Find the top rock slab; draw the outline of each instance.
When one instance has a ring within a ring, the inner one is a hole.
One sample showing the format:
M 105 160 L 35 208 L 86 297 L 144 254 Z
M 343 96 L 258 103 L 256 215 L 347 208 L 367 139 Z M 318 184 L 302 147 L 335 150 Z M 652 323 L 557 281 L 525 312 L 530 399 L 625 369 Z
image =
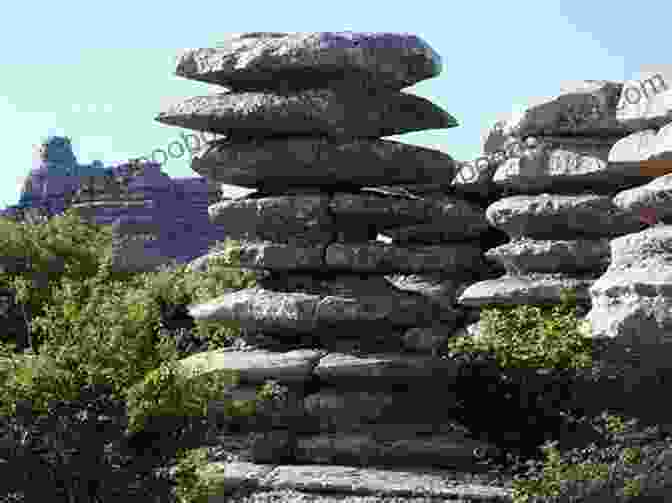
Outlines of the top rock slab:
M 607 137 L 625 137 L 631 130 L 617 120 L 617 106 L 623 87 L 622 83 L 598 80 L 584 80 L 565 82 L 560 93 L 555 96 L 539 100 L 527 107 L 524 112 L 496 124 L 493 132 L 486 140 L 485 149 L 493 149 L 504 140 L 504 137 L 513 136 L 524 138 L 528 136 L 550 136 L 557 135 Z
M 415 35 L 390 33 L 321 32 L 309 33 L 282 33 L 257 32 L 231 35 L 216 48 L 187 49 L 178 57 L 176 75 L 186 78 L 224 86 L 236 91 L 291 90 L 314 88 L 358 87 L 400 90 L 423 80 L 438 76 L 442 68 L 441 57 L 424 41 Z

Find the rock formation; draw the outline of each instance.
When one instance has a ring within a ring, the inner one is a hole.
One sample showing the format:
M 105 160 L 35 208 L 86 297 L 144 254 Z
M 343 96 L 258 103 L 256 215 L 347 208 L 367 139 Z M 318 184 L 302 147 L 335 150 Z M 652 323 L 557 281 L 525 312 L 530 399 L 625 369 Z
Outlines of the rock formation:
M 452 186 L 457 164 L 447 153 L 380 138 L 403 131 L 456 126 L 456 121 L 438 106 L 400 91 L 407 86 L 440 73 L 440 57 L 423 41 L 411 35 L 340 33 L 284 34 L 256 33 L 234 36 L 219 48 L 186 51 L 178 61 L 178 75 L 228 87 L 221 95 L 194 98 L 160 113 L 156 119 L 170 125 L 228 133 L 227 139 L 210 143 L 194 156 L 192 169 L 213 181 L 257 189 L 255 194 L 209 206 L 210 219 L 241 243 L 241 266 L 260 271 L 257 287 L 229 293 L 203 304 L 188 306 L 195 320 L 235 320 L 241 323 L 248 343 L 228 350 L 207 351 L 182 360 L 183 366 L 204 363 L 211 369 L 234 368 L 241 371 L 241 387 L 233 391 L 239 397 L 250 396 L 265 379 L 276 379 L 286 390 L 285 400 L 275 412 L 232 426 L 258 432 L 251 445 L 255 463 L 411 466 L 471 470 L 492 445 L 466 435 L 449 416 L 456 403 L 445 390 L 458 374 L 455 362 L 433 356 L 441 344 L 469 317 L 470 310 L 455 305 L 459 287 L 491 275 L 482 257 L 481 239 L 491 233 L 482 207 L 456 194 Z M 212 255 L 191 262 L 194 268 L 203 269 Z M 435 391 L 442 399 L 426 400 Z
M 62 212 L 69 207 L 76 207 L 83 217 L 98 224 L 112 225 L 114 236 L 113 266 L 128 270 L 145 271 L 170 262 L 184 263 L 206 253 L 222 233 L 223 228 L 209 223 L 208 206 L 221 199 L 221 189 L 203 178 L 171 178 L 162 172 L 158 163 L 133 160 L 114 167 L 103 168 L 100 160 L 88 165 L 78 165 L 69 138 L 49 137 L 38 150 L 38 166 L 30 172 L 22 191 L 19 205 L 5 209 L 3 214 L 9 216 L 23 215 L 28 211 L 48 217 Z
M 615 82 L 585 81 L 566 88 L 557 98 L 530 108 L 520 119 L 497 123 L 486 140 L 484 164 L 497 152 L 499 161 L 490 173 L 493 185 L 503 192 L 486 210 L 487 222 L 509 234 L 511 242 L 487 251 L 486 256 L 501 263 L 508 273 L 503 277 L 470 285 L 460 296 L 459 302 L 465 305 L 558 303 L 560 287 L 576 287 L 579 299 L 592 308 L 586 318 L 592 325 L 592 337 L 609 339 L 630 347 L 651 347 L 666 343 L 671 336 L 672 302 L 667 271 L 671 257 L 669 226 L 644 229 L 655 220 L 662 224 L 670 223 L 672 167 L 668 160 L 672 147 L 669 138 L 670 126 L 660 116 L 655 120 L 660 129 L 651 129 L 651 122 L 634 120 L 632 113 L 624 114 L 616 107 L 629 89 Z
M 642 117 L 617 111 L 627 90 L 620 82 L 575 81 L 554 98 L 529 107 L 521 117 L 496 123 L 485 143 L 483 156 L 472 162 L 458 162 L 446 153 L 389 140 L 382 136 L 458 125 L 453 117 L 428 101 L 402 92 L 404 88 L 441 73 L 441 58 L 417 36 L 382 33 L 254 33 L 233 35 L 217 48 L 186 50 L 178 59 L 176 75 L 224 87 L 221 93 L 190 99 L 160 112 L 156 119 L 162 123 L 227 135 L 226 139 L 211 142 L 193 157 L 192 169 L 213 183 L 227 183 L 258 190 L 238 200 L 209 202 L 208 217 L 221 230 L 216 239 L 233 238 L 241 242 L 241 266 L 258 271 L 258 287 L 230 292 L 187 309 L 195 320 L 240 322 L 244 336 L 234 347 L 197 353 L 181 360 L 182 366 L 240 370 L 240 386 L 230 392 L 233 399 L 252 399 L 258 385 L 273 379 L 279 386 L 277 399 L 253 418 L 227 418 L 230 433 L 220 440 L 228 458 L 217 475 L 228 489 L 249 485 L 272 498 L 291 500 L 299 493 L 329 491 L 341 494 L 384 494 L 391 497 L 511 501 L 511 492 L 498 483 L 460 479 L 460 472 L 476 473 L 479 458 L 498 451 L 486 438 L 475 438 L 454 419 L 459 402 L 451 389 L 460 371 L 458 360 L 439 354 L 448 339 L 458 334 L 477 335 L 480 310 L 489 305 L 558 304 L 564 289 L 573 289 L 596 338 L 660 351 L 672 336 L 672 210 L 668 114 L 642 106 Z M 146 205 L 134 213 L 107 206 L 102 196 L 87 202 L 84 188 L 73 198 L 93 209 L 97 200 L 120 234 L 152 234 L 156 223 Z M 169 182 L 151 165 L 133 190 L 168 212 L 157 193 L 169 192 Z M 174 221 L 172 239 L 189 242 L 188 215 Z M 215 252 L 190 261 L 190 268 L 204 270 Z M 647 228 L 652 211 L 662 224 Z M 89 186 L 100 185 L 106 177 L 95 177 Z
M 647 229 L 644 213 L 655 208 L 663 220 L 669 215 L 668 180 L 645 163 L 666 157 L 665 130 L 653 131 L 658 148 L 645 148 L 630 136 L 643 134 L 617 118 L 616 108 L 624 85 L 601 80 L 573 83 L 554 99 L 530 107 L 522 117 L 497 123 L 484 145 L 484 157 L 463 164 L 440 152 L 379 138 L 400 132 L 457 125 L 451 116 L 425 101 L 404 96 L 403 87 L 440 73 L 440 57 L 418 37 L 386 34 L 320 33 L 303 34 L 255 33 L 232 36 L 218 48 L 185 51 L 178 60 L 177 75 L 227 87 L 221 94 L 190 99 L 158 114 L 162 123 L 228 134 L 226 139 L 210 143 L 193 158 L 192 169 L 209 179 L 259 190 L 239 200 L 216 203 L 208 209 L 213 222 L 224 224 L 228 236 L 242 241 L 241 265 L 262 272 L 256 288 L 232 292 L 188 309 L 196 320 L 237 320 L 247 335 L 239 347 L 198 354 L 183 360 L 185 366 L 204 362 L 209 369 L 234 368 L 242 372 L 240 397 L 253 394 L 253 386 L 271 378 L 286 386 L 286 403 L 263 424 L 237 426 L 261 431 L 253 445 L 254 471 L 267 464 L 407 465 L 471 469 L 476 445 L 485 452 L 493 446 L 466 437 L 452 420 L 449 385 L 456 378 L 457 362 L 435 354 L 454 334 L 477 334 L 480 309 L 487 305 L 558 304 L 564 289 L 573 289 L 598 338 L 659 344 L 671 335 L 669 282 L 670 246 L 668 226 Z M 645 338 L 636 328 L 645 320 L 651 331 Z M 203 269 L 210 255 L 192 262 L 192 267 Z M 310 466 L 317 478 L 332 467 Z M 426 399 L 435 392 L 442 397 L 440 405 Z M 413 121 L 410 105 L 422 111 Z M 263 486 L 263 474 L 252 477 Z

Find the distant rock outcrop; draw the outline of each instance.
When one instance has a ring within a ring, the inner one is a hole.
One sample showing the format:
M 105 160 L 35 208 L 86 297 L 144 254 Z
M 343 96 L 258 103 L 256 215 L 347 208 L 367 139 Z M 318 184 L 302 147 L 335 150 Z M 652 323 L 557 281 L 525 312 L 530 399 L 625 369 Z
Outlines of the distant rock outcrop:
M 48 137 L 39 148 L 35 168 L 31 170 L 24 184 L 18 204 L 5 209 L 1 214 L 26 221 L 40 215 L 43 219 L 61 213 L 71 207 L 77 208 L 81 216 L 97 224 L 112 225 L 115 238 L 113 260 L 117 267 L 136 270 L 149 270 L 172 261 L 184 263 L 202 255 L 218 240 L 223 240 L 223 227 L 209 223 L 208 206 L 220 200 L 222 195 L 217 185 L 202 178 L 182 178 L 172 179 L 161 171 L 159 163 L 135 160 L 112 167 L 104 167 L 100 160 L 88 165 L 79 164 L 72 150 L 70 139 L 62 137 Z M 137 232 L 144 227 L 152 227 L 154 233 Z

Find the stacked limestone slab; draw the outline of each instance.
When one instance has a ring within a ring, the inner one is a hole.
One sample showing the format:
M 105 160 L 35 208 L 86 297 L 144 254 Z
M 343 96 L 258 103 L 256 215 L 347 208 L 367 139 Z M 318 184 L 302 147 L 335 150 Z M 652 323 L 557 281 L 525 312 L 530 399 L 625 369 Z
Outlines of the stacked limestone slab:
M 498 199 L 487 206 L 486 217 L 489 223 L 508 234 L 510 242 L 486 251 L 486 257 L 500 263 L 507 271 L 503 277 L 473 284 L 460 295 L 460 303 L 471 306 L 533 304 L 554 304 L 560 302 L 560 291 L 565 288 L 575 288 L 580 303 L 590 305 L 589 288 L 610 263 L 609 239 L 642 230 L 645 226 L 637 214 L 619 209 L 611 200 L 616 191 L 650 181 L 652 177 L 643 174 L 636 163 L 610 161 L 610 153 L 616 143 L 627 135 L 630 130 L 616 119 L 616 107 L 623 85 L 605 81 L 583 81 L 568 84 L 560 95 L 531 107 L 519 118 L 497 123 L 486 140 L 484 148 L 486 155 L 499 154 L 490 182 L 498 189 Z
M 440 57 L 422 40 L 412 35 L 344 33 L 291 34 L 263 33 L 236 35 L 217 48 L 186 51 L 178 60 L 177 75 L 227 87 L 226 92 L 188 100 L 159 114 L 159 122 L 228 134 L 227 139 L 210 143 L 193 158 L 192 169 L 214 181 L 256 189 L 256 193 L 238 200 L 218 203 L 209 208 L 212 221 L 226 226 L 226 235 L 242 242 L 241 261 L 243 267 L 269 272 L 256 288 L 236 291 L 189 308 L 195 320 L 237 320 L 248 334 L 259 335 L 255 346 L 197 354 L 182 362 L 206 360 L 209 368 L 238 368 L 250 393 L 266 379 L 276 379 L 290 389 L 290 403 L 268 424 L 256 427 L 263 432 L 254 450 L 258 462 L 325 463 L 359 466 L 371 464 L 446 467 L 473 466 L 475 449 L 489 446 L 465 436 L 449 417 L 454 406 L 446 390 L 457 375 L 455 362 L 429 356 L 440 337 L 449 337 L 465 315 L 454 305 L 459 285 L 475 281 L 484 267 L 479 237 L 489 229 L 481 208 L 450 193 L 456 165 L 448 154 L 379 137 L 408 131 L 456 126 L 455 119 L 429 101 L 399 91 L 418 81 L 440 74 Z M 434 330 L 433 337 L 418 337 L 417 330 Z M 434 389 L 441 400 L 425 400 Z
M 639 106 L 634 112 L 623 105 L 634 83 L 619 84 L 602 81 L 583 81 L 569 86 L 557 97 L 530 107 L 521 117 L 497 123 L 487 138 L 478 170 L 471 164 L 457 175 L 456 186 L 463 191 L 480 191 L 493 200 L 485 212 L 490 224 L 506 232 L 511 242 L 485 251 L 486 258 L 498 261 L 508 272 L 500 278 L 473 284 L 462 293 L 459 302 L 469 306 L 558 303 L 561 288 L 574 287 L 586 307 L 593 337 L 633 346 L 640 343 L 650 348 L 668 342 L 671 336 L 672 305 L 669 292 L 670 243 L 668 226 L 647 229 L 647 212 L 663 224 L 669 221 L 672 210 L 672 168 L 667 160 L 672 150 L 669 111 L 660 105 L 661 96 L 655 96 L 656 106 Z
M 672 73 L 667 67 L 660 71 L 642 73 L 637 79 L 626 82 L 620 99 L 617 119 L 634 131 L 615 145 L 610 154 L 612 159 L 638 163 L 641 172 L 655 177 L 651 182 L 617 192 L 613 200 L 614 205 L 622 211 L 637 215 L 645 214 L 658 224 L 641 232 L 620 237 L 611 241 L 611 264 L 607 272 L 591 288 L 593 307 L 588 314 L 594 336 L 620 341 L 647 359 L 649 369 L 669 366 L 669 344 L 672 340 L 672 225 L 672 152 Z

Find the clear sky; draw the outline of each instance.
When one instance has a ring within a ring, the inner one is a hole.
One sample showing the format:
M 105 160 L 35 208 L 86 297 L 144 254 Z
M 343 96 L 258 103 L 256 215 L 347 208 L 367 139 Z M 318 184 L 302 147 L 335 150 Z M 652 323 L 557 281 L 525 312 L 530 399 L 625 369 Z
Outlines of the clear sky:
M 2 126 L 2 182 L 0 186 L 0 207 L 18 202 L 19 188 L 33 161 L 33 145 L 48 135 L 70 135 L 79 163 L 100 159 L 107 166 L 166 147 L 189 130 L 158 124 L 153 117 L 171 100 L 213 92 L 213 86 L 174 77 L 175 58 L 181 48 L 212 47 L 228 32 L 277 31 L 291 32 L 330 31 L 407 32 L 421 36 L 443 57 L 443 74 L 405 90 L 430 99 L 457 118 L 459 128 L 412 133 L 388 138 L 445 151 L 461 161 L 475 158 L 480 154 L 484 133 L 493 122 L 538 97 L 556 95 L 563 81 L 587 79 L 624 80 L 634 77 L 643 65 L 669 64 L 669 44 L 667 40 L 672 3 L 652 0 L 638 8 L 634 3 L 564 0 L 514 1 L 472 0 L 464 2 L 418 0 L 409 4 L 375 0 L 324 2 L 242 2 L 228 1 L 207 3 L 127 1 L 101 2 L 63 0 L 59 2 L 14 2 L 5 13 L 0 39 L 3 48 L 0 63 L 0 119 Z M 165 162 L 162 169 L 172 177 L 199 176 L 190 170 L 188 155 Z

